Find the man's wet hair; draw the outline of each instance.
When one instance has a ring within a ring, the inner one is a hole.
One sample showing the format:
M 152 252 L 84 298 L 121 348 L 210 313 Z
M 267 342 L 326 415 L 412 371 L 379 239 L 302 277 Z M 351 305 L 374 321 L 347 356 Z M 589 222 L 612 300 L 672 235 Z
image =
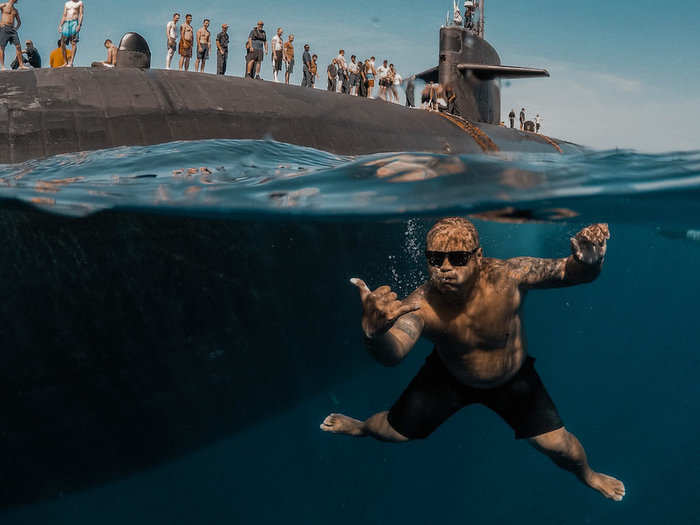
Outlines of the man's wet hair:
M 109 42 L 111 45 L 112 41 L 110 39 L 106 39 L 104 42 L 105 47 Z
M 178 16 L 180 16 L 180 13 L 176 12 L 173 14 L 173 17 Z
M 62 43 L 62 39 L 59 38 L 57 42 L 57 47 L 61 47 Z
M 312 60 L 314 58 L 318 58 L 318 55 L 317 54 L 313 54 L 312 56 Z
M 210 19 L 206 18 L 202 21 L 205 22 L 210 22 Z
M 192 17 L 192 14 L 188 13 L 185 15 L 185 18 L 190 17 Z
M 475 227 L 469 220 L 459 217 L 448 217 L 440 220 L 434 224 L 427 234 L 427 245 L 437 242 L 448 242 L 453 240 L 465 242 L 469 250 L 478 248 L 480 244 L 478 232 Z

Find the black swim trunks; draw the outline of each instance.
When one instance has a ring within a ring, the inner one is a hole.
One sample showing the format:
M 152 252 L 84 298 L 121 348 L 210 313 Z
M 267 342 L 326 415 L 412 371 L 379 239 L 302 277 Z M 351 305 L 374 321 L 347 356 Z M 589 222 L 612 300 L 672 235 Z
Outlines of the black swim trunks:
M 5 49 L 8 43 L 15 45 L 16 47 L 20 47 L 20 41 L 16 29 L 12 26 L 6 25 L 4 26 L 0 26 L 0 48 Z
M 453 414 L 465 406 L 475 403 L 483 404 L 498 414 L 515 432 L 515 439 L 531 438 L 563 427 L 563 423 L 554 405 L 534 367 L 534 358 L 528 356 L 517 374 L 503 385 L 488 389 L 478 389 L 460 383 L 446 368 L 436 350 L 433 350 L 418 373 L 388 413 L 388 421 L 395 430 L 404 436 L 413 439 L 426 438 Z

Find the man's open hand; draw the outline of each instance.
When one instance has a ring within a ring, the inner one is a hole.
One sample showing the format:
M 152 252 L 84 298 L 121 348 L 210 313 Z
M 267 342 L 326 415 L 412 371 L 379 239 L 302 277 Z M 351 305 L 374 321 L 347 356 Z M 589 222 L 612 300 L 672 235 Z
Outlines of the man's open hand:
M 580 262 L 586 264 L 600 264 L 605 256 L 607 248 L 606 242 L 610 237 L 608 225 L 603 223 L 588 226 L 582 230 L 570 239 L 572 255 Z
M 366 337 L 372 338 L 385 333 L 391 328 L 398 318 L 406 314 L 420 309 L 420 305 L 408 304 L 404 304 L 397 299 L 397 294 L 391 291 L 390 286 L 382 286 L 373 291 L 371 291 L 365 282 L 358 278 L 353 278 L 349 281 L 358 288 L 363 308 L 362 325 L 363 330 Z

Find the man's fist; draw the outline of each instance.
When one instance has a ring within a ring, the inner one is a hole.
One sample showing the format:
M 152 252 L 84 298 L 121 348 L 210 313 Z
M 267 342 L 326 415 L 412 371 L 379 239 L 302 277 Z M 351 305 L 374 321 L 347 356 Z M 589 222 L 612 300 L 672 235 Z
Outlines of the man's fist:
M 600 223 L 588 226 L 582 230 L 570 239 L 572 255 L 580 262 L 586 264 L 601 264 L 606 253 L 607 247 L 606 241 L 610 238 L 608 224 Z

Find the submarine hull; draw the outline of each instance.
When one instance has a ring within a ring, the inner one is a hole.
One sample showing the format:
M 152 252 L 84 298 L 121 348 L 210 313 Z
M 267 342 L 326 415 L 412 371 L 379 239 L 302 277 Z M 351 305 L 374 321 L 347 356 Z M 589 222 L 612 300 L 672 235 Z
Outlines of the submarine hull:
M 379 281 L 391 279 L 385 260 L 401 249 L 403 223 L 371 223 L 295 222 L 274 222 L 107 211 L 79 219 L 51 214 L 14 201 L 0 201 L 0 265 L 4 273 L 0 283 L 0 342 L 0 449 L 3 457 L 0 470 L 0 509 L 29 503 L 105 483 L 183 455 L 228 436 L 375 366 L 360 341 L 357 291 L 346 281 L 350 275 L 373 273 Z M 367 250 L 360 267 L 352 254 Z
M 487 124 L 471 123 L 469 130 L 437 113 L 407 108 L 394 104 L 283 84 L 189 72 L 125 68 L 61 68 L 20 71 L 0 75 L 0 163 L 13 163 L 65 153 L 95 150 L 119 146 L 150 145 L 182 140 L 219 139 L 271 139 L 340 154 L 350 155 L 400 151 L 418 151 L 459 154 L 485 152 L 482 136 L 490 138 L 495 146 L 487 150 L 547 152 L 557 151 L 572 152 L 582 149 L 577 145 Z

